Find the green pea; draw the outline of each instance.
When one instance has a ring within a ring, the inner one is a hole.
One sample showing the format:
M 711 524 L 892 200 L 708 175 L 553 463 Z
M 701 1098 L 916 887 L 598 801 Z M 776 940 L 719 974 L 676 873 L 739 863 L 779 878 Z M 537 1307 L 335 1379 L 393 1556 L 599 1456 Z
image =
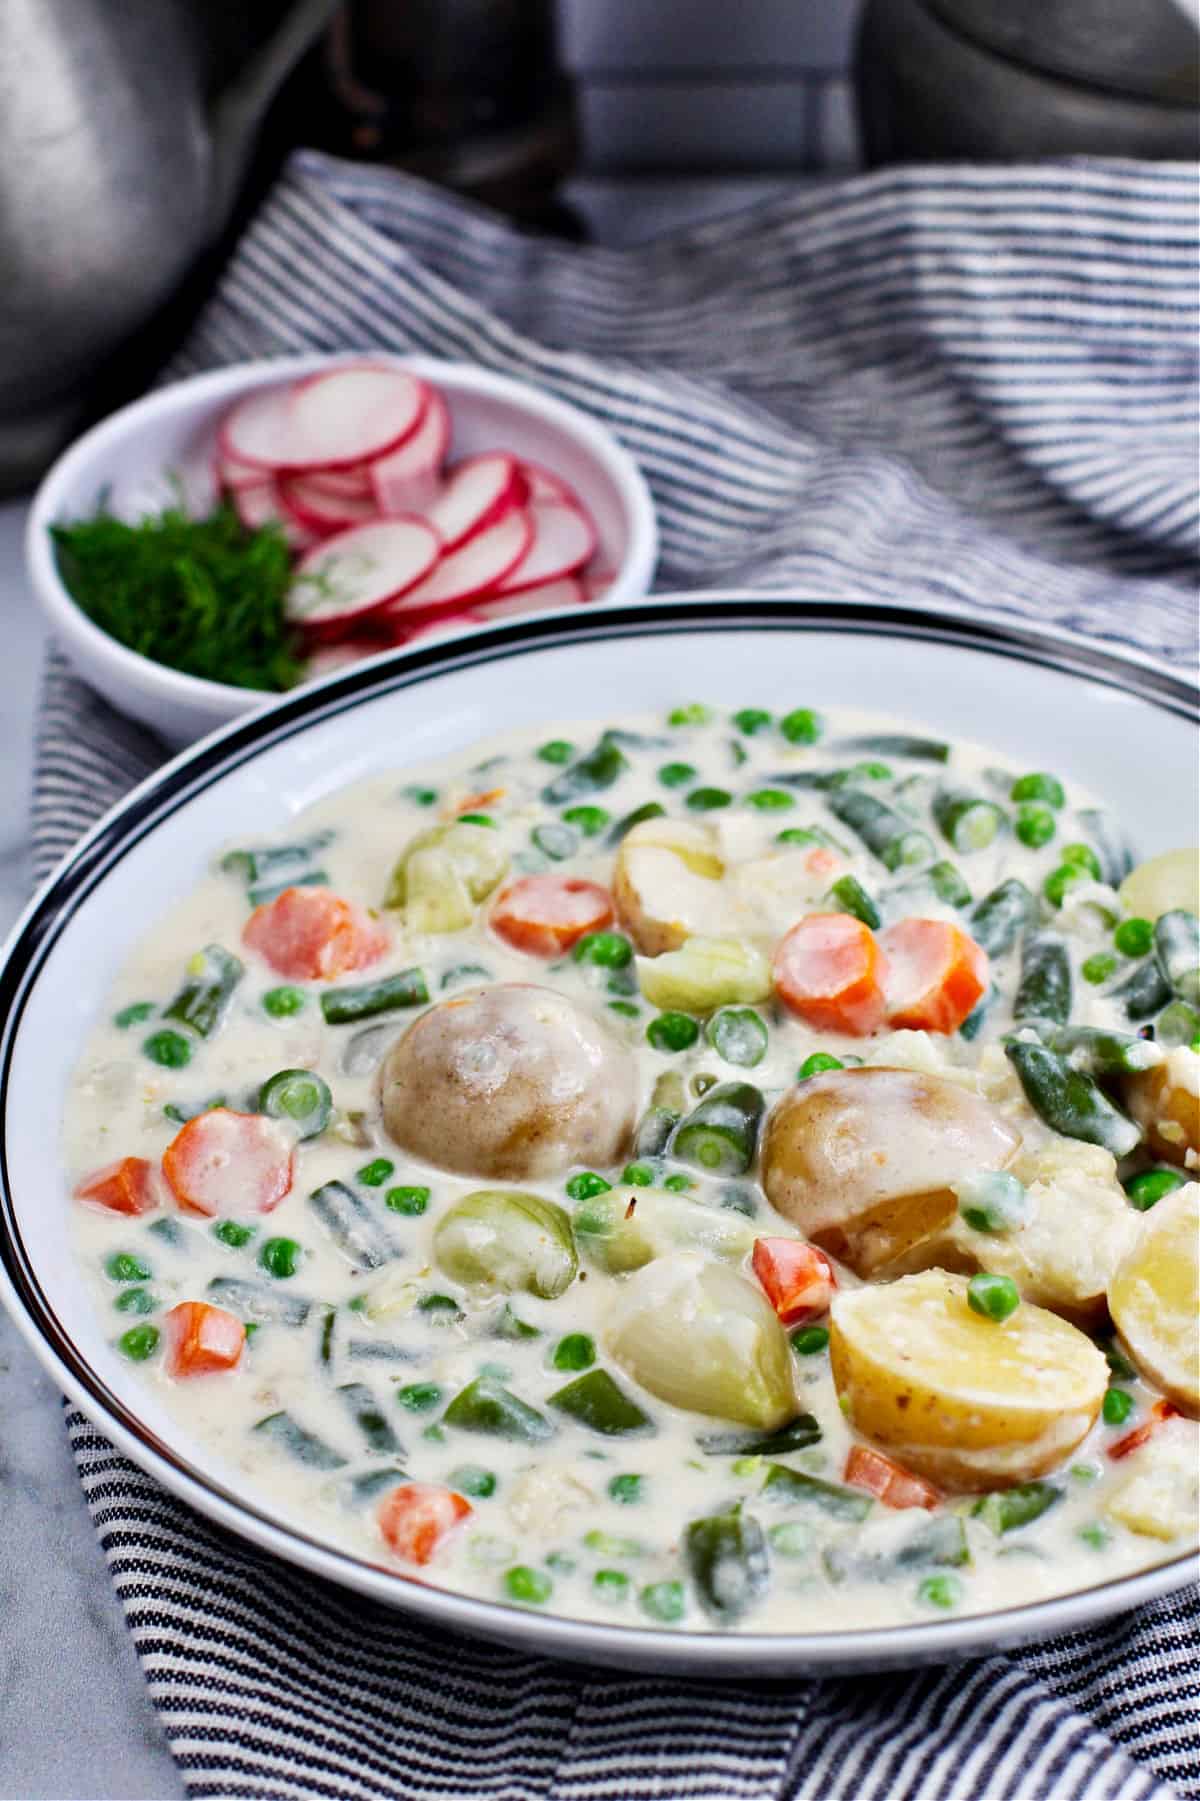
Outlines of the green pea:
M 633 1473 L 624 1473 L 612 1477 L 607 1486 L 608 1497 L 620 1505 L 630 1505 L 638 1503 L 644 1498 L 645 1479 L 642 1475 Z
M 448 1479 L 449 1486 L 459 1492 L 472 1498 L 488 1498 L 494 1494 L 497 1486 L 497 1476 L 491 1471 L 478 1465 L 465 1465 L 452 1472 Z
M 302 1248 L 296 1241 L 285 1237 L 273 1237 L 264 1242 L 259 1253 L 258 1262 L 269 1274 L 277 1279 L 287 1279 L 295 1274 L 303 1255 Z
M 438 801 L 438 790 L 417 785 L 406 786 L 401 792 L 416 805 L 426 808 L 433 806 Z
M 764 1058 L 768 1045 L 768 1030 L 760 1015 L 752 1008 L 727 1007 L 720 1010 L 709 1019 L 706 1029 L 706 1038 L 723 1060 L 741 1067 L 754 1067 Z
M 1170 1192 L 1183 1185 L 1186 1179 L 1183 1173 L 1174 1169 L 1162 1167 L 1144 1171 L 1130 1178 L 1125 1184 L 1125 1191 L 1130 1202 L 1138 1211 L 1148 1211 Z
M 630 1585 L 630 1580 L 627 1574 L 619 1570 L 602 1569 L 595 1572 L 592 1579 L 594 1589 L 601 1598 L 610 1601 L 620 1601 L 626 1598 Z
M 643 1611 L 651 1618 L 662 1623 L 674 1623 L 683 1617 L 685 1606 L 683 1583 L 673 1580 L 667 1580 L 646 1586 L 641 1591 L 639 1599 Z
M 431 1197 L 430 1188 L 423 1186 L 397 1186 L 388 1190 L 384 1198 L 386 1207 L 395 1212 L 409 1216 L 417 1216 L 423 1214 L 428 1208 Z
M 1138 958 L 1150 953 L 1154 941 L 1154 928 L 1151 921 L 1140 917 L 1133 917 L 1121 922 L 1114 931 L 1113 940 L 1116 949 L 1123 957 Z
M 668 1053 L 678 1053 L 691 1047 L 699 1038 L 699 1026 L 693 1018 L 680 1012 L 669 1011 L 661 1014 L 651 1021 L 647 1028 L 646 1035 L 648 1042 L 657 1050 Z
M 113 1024 L 120 1029 L 125 1030 L 137 1024 L 143 1023 L 153 1015 L 156 1006 L 150 1002 L 138 1002 L 123 1008 L 113 1016 Z
M 629 939 L 618 933 L 604 930 L 585 933 L 573 946 L 572 957 L 576 962 L 608 969 L 621 969 L 630 965 L 633 955 L 633 947 Z
M 692 703 L 671 709 L 667 717 L 667 722 L 670 726 L 678 727 L 707 724 L 712 718 L 711 708 L 702 703 Z
M 160 1337 L 159 1329 L 151 1325 L 141 1325 L 130 1328 L 117 1341 L 118 1348 L 122 1355 L 133 1361 L 144 1361 L 150 1358 L 158 1348 Z
M 668 788 L 675 788 L 688 785 L 694 781 L 698 772 L 693 765 L 683 762 L 672 762 L 660 767 L 657 773 L 659 781 Z
M 116 1309 L 122 1313 L 147 1314 L 154 1312 L 160 1304 L 157 1299 L 147 1288 L 137 1286 L 124 1289 L 117 1297 L 114 1303 Z
M 356 1173 L 356 1180 L 365 1186 L 374 1187 L 381 1186 L 394 1172 L 394 1164 L 386 1159 L 380 1157 L 361 1167 Z
M 866 779 L 882 781 L 891 779 L 893 774 L 891 767 L 885 763 L 877 761 L 865 761 L 853 765 L 845 774 L 845 780 L 850 781 Z M 920 859 L 903 859 L 907 861 Z
M 1061 809 L 1065 803 L 1065 794 L 1062 783 L 1054 775 L 1044 772 L 1034 772 L 1022 776 L 1012 783 L 1010 798 L 1013 802 L 1036 802 L 1043 803 L 1055 809 Z
M 1067 893 L 1071 887 L 1076 886 L 1089 880 L 1088 871 L 1078 864 L 1065 863 L 1046 877 L 1042 890 L 1045 897 L 1054 908 L 1061 908 Z
M 768 787 L 752 792 L 746 796 L 746 803 L 761 811 L 774 811 L 790 809 L 795 803 L 793 795 L 782 789 Z
M 114 1282 L 125 1283 L 148 1280 L 152 1277 L 152 1270 L 142 1259 L 131 1253 L 125 1252 L 115 1252 L 108 1257 L 104 1266 L 106 1275 Z
M 662 1184 L 665 1189 L 675 1192 L 685 1192 L 691 1189 L 694 1185 L 693 1181 L 685 1175 L 679 1173 L 667 1177 Z
M 1010 1317 L 1020 1304 L 1020 1294 L 1014 1282 L 1009 1277 L 988 1272 L 982 1272 L 970 1278 L 968 1286 L 968 1304 L 973 1311 L 983 1317 L 999 1323 Z
M 538 748 L 536 755 L 545 762 L 554 765 L 563 765 L 570 762 L 575 753 L 575 746 L 568 741 L 562 740 L 550 740 Z
M 437 1444 L 443 1444 L 446 1440 L 446 1435 L 441 1425 L 435 1422 L 423 1428 L 421 1435 L 422 1439 Z
M 929 1576 L 922 1580 L 917 1591 L 918 1598 L 923 1604 L 943 1610 L 953 1609 L 962 1598 L 962 1584 L 957 1577 L 948 1572 Z
M 411 1412 L 419 1413 L 428 1411 L 440 1403 L 442 1391 L 437 1384 L 429 1382 L 415 1382 L 400 1387 L 396 1392 L 396 1398 L 400 1405 Z
M 481 813 L 469 812 L 459 815 L 457 823 L 462 824 L 472 824 L 491 829 L 496 829 L 495 821 L 491 816 Z
M 1110 1539 L 1110 1531 L 1102 1521 L 1094 1521 L 1085 1524 L 1078 1529 L 1077 1536 L 1080 1540 L 1094 1550 L 1102 1550 L 1107 1547 Z
M 624 1185 L 645 1186 L 654 1186 L 654 1171 L 647 1163 L 633 1162 L 626 1165 L 622 1175 L 622 1181 Z
M 217 1222 L 212 1229 L 212 1235 L 219 1241 L 232 1248 L 243 1248 L 255 1235 L 256 1228 L 230 1219 Z
M 645 1548 L 639 1540 L 612 1534 L 598 1529 L 592 1529 L 585 1533 L 582 1541 L 585 1547 L 595 1553 L 612 1557 L 636 1557 L 642 1555 Z
M 1126 1390 L 1116 1387 L 1109 1387 L 1104 1396 L 1102 1406 L 1102 1416 L 1105 1424 L 1115 1427 L 1125 1423 L 1133 1409 L 1134 1403 L 1133 1396 Z
M 1024 1223 L 1029 1211 L 1025 1187 L 1016 1177 L 1005 1171 L 983 1171 L 962 1179 L 954 1185 L 960 1214 L 968 1226 L 981 1233 L 1006 1234 Z
M 819 741 L 823 728 L 819 714 L 812 709 L 800 708 L 789 712 L 780 721 L 780 729 L 784 737 L 791 743 L 810 745 Z
M 417 1303 L 417 1310 L 438 1325 L 458 1322 L 464 1317 L 462 1310 L 456 1300 L 450 1295 L 439 1293 L 431 1293 L 423 1296 Z
M 170 1068 L 182 1068 L 190 1063 L 193 1053 L 193 1046 L 190 1040 L 174 1030 L 164 1029 L 152 1034 L 143 1041 L 142 1051 L 150 1060 L 163 1067 Z
M 593 1339 L 585 1333 L 572 1333 L 561 1339 L 555 1348 L 551 1359 L 556 1369 L 566 1371 L 584 1371 L 595 1363 L 596 1349 Z
M 584 804 L 571 807 L 565 810 L 562 816 L 565 823 L 574 827 L 586 837 L 596 836 L 606 828 L 610 822 L 610 814 L 599 806 Z
M 631 1019 L 638 1019 L 640 1011 L 636 1004 L 628 1001 L 616 1000 L 606 1003 L 609 1010 L 623 1017 Z
M 733 714 L 733 724 L 746 735 L 752 736 L 770 726 L 772 717 L 769 712 L 758 708 L 744 708 Z
M 269 1016 L 276 1018 L 292 1017 L 302 1011 L 306 1004 L 306 997 L 300 989 L 291 985 L 281 985 L 267 991 L 262 997 L 262 1006 Z
M 1055 836 L 1057 825 L 1055 814 L 1046 806 L 1027 805 L 1020 807 L 1014 829 L 1017 837 L 1022 844 L 1033 849 L 1041 848 Z
M 549 1576 L 528 1566 L 516 1565 L 506 1570 L 504 1578 L 505 1591 L 511 1600 L 524 1604 L 537 1605 L 545 1603 L 553 1593 L 553 1583 Z
M 728 791 L 714 786 L 701 786 L 692 790 L 686 797 L 686 804 L 690 810 L 706 812 L 720 809 L 732 804 L 732 796 Z
M 798 845 L 817 845 L 822 841 L 814 831 L 803 828 L 787 828 L 776 834 L 775 842 L 779 844 Z
M 1113 975 L 1118 967 L 1117 958 L 1108 952 L 1099 952 L 1088 957 L 1081 965 L 1081 973 L 1085 981 L 1092 985 L 1101 985 Z
M 1064 864 L 1085 870 L 1092 879 L 1098 882 L 1102 879 L 1102 867 L 1095 851 L 1088 845 L 1076 842 L 1067 844 L 1062 847 L 1061 854 Z
M 806 1080 L 815 1075 L 827 1071 L 845 1068 L 844 1062 L 831 1054 L 822 1052 L 817 1052 L 810 1055 L 800 1067 L 797 1076 L 797 1080 Z
M 612 1185 L 596 1172 L 584 1170 L 570 1178 L 565 1185 L 565 1191 L 570 1198 L 577 1201 L 583 1201 L 609 1190 Z
M 799 1328 L 790 1335 L 790 1340 L 793 1350 L 798 1354 L 804 1356 L 816 1355 L 824 1351 L 828 1345 L 830 1335 L 827 1328 L 817 1325 L 807 1325 Z

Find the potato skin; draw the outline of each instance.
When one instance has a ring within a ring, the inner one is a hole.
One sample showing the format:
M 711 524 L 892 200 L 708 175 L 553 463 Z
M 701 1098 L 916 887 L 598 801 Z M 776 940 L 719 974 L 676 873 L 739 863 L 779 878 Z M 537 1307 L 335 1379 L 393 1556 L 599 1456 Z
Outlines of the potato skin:
M 1181 1167 L 1186 1167 L 1188 1151 L 1200 1156 L 1200 1054 L 1187 1047 L 1178 1047 L 1170 1052 L 1166 1062 L 1141 1074 L 1126 1078 L 1125 1097 L 1131 1112 L 1145 1133 L 1148 1146 L 1155 1154 Z
M 525 1180 L 554 1176 L 579 1163 L 606 1165 L 623 1157 L 631 1139 L 638 1099 L 635 1063 L 607 1025 L 559 993 L 533 984 L 509 983 L 468 991 L 438 1004 L 418 1018 L 388 1054 L 381 1068 L 380 1092 L 385 1130 L 398 1145 L 425 1161 L 451 1171 L 492 1179 Z
M 950 1184 L 980 1169 L 1003 1169 L 1021 1146 L 1020 1132 L 990 1104 L 943 1077 L 906 1070 L 874 1066 L 824 1072 L 803 1082 L 783 1096 L 769 1115 L 763 1146 L 763 1187 L 771 1204 L 815 1242 L 865 1277 L 897 1260 L 954 1219 L 957 1203 Z

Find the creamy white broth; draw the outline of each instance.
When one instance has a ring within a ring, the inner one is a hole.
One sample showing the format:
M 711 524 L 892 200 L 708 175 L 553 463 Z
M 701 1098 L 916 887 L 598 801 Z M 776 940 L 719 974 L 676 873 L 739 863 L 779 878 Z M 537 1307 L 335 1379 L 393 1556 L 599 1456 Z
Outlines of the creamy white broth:
M 976 1613 L 1071 1590 L 1177 1555 L 1195 1534 L 1185 1514 L 1175 1534 L 1134 1531 L 1106 1513 L 1107 1500 L 1141 1462 L 1195 1469 L 1197 1426 L 1183 1417 L 1164 1422 L 1147 1448 L 1116 1464 L 1105 1453 L 1121 1432 L 1100 1422 L 1051 1477 L 1062 1498 L 1031 1524 L 1000 1535 L 971 1511 L 977 1497 L 949 1494 L 935 1513 L 873 1505 L 861 1521 L 764 1495 L 764 1475 L 773 1461 L 837 1485 L 852 1442 L 824 1352 L 793 1356 L 796 1409 L 816 1417 L 820 1442 L 767 1459 L 706 1454 L 697 1437 L 730 1427 L 642 1393 L 605 1349 L 613 1295 L 623 1281 L 581 1257 L 579 1277 L 554 1301 L 513 1293 L 510 1308 L 537 1338 L 495 1336 L 502 1300 L 477 1301 L 436 1267 L 432 1235 L 454 1201 L 486 1185 L 528 1189 L 575 1211 L 566 1178 L 495 1183 L 422 1164 L 392 1144 L 380 1119 L 377 1068 L 345 1069 L 346 1045 L 366 1030 L 397 1040 L 420 1010 L 392 1012 L 359 1026 L 323 1024 L 317 982 L 299 982 L 307 1003 L 295 1018 L 269 1018 L 261 997 L 286 981 L 240 943 L 250 909 L 244 877 L 221 870 L 219 853 L 191 896 L 149 936 L 123 973 L 82 1055 L 64 1133 L 67 1167 L 79 1177 L 122 1155 L 158 1161 L 180 1127 L 163 1108 L 190 1111 L 213 1099 L 250 1111 L 262 1081 L 283 1068 L 313 1068 L 330 1084 L 335 1124 L 296 1149 L 293 1187 L 242 1248 L 218 1240 L 209 1221 L 165 1206 L 139 1220 L 80 1204 L 73 1209 L 77 1252 L 113 1339 L 231 1276 L 312 1305 L 303 1325 L 259 1322 L 236 1371 L 172 1381 L 155 1355 L 137 1366 L 161 1403 L 224 1462 L 231 1484 L 326 1541 L 405 1574 L 380 1534 L 375 1511 L 390 1478 L 465 1488 L 485 1469 L 496 1481 L 420 1574 L 445 1587 L 504 1601 L 512 1567 L 532 1568 L 549 1586 L 542 1606 L 574 1616 L 661 1624 L 664 1584 L 681 1584 L 678 1623 L 695 1629 L 712 1624 L 683 1559 L 684 1528 L 740 1499 L 768 1534 L 770 1583 L 738 1623 L 747 1631 L 802 1631 L 860 1626 L 944 1616 L 922 1585 L 948 1574 L 951 1610 Z M 349 987 L 419 966 L 433 1004 L 481 980 L 452 971 L 476 965 L 494 982 L 544 982 L 606 1019 L 637 1064 L 640 1116 L 665 1072 L 678 1073 L 694 1105 L 696 1076 L 754 1082 L 770 1109 L 814 1051 L 949 1077 L 991 1102 L 1023 1135 L 1017 1170 L 1029 1185 L 1060 1181 L 1063 1234 L 1072 1232 L 1071 1183 L 1116 1180 L 1103 1154 L 1054 1134 L 1029 1107 L 998 1039 L 1011 1025 L 1018 952 L 994 960 L 999 995 L 977 1038 L 885 1029 L 865 1039 L 816 1030 L 770 1001 L 757 1008 L 769 1029 L 767 1055 L 752 1069 L 730 1067 L 704 1037 L 682 1053 L 656 1050 L 645 1038 L 656 1009 L 642 1002 L 629 975 L 515 952 L 487 928 L 488 900 L 469 930 L 419 936 L 390 912 L 391 948 L 376 964 L 341 979 Z M 619 722 L 650 740 L 612 787 L 577 797 L 619 820 L 650 800 L 713 829 L 728 865 L 770 855 L 780 830 L 819 824 L 839 845 L 836 875 L 853 874 L 877 901 L 885 924 L 909 915 L 969 922 L 906 869 L 891 875 L 813 791 L 796 790 L 789 808 L 689 811 L 685 795 L 707 784 L 741 798 L 780 775 L 862 761 L 832 748 L 840 738 L 925 729 L 844 710 L 826 715 L 821 743 L 792 746 L 774 728 L 746 736 L 724 718 L 673 729 L 657 718 Z M 336 894 L 378 908 L 405 843 L 459 810 L 466 797 L 504 789 L 485 809 L 518 874 L 542 868 L 609 884 L 616 852 L 600 833 L 557 862 L 535 849 L 530 833 L 563 814 L 540 797 L 562 768 L 537 758 L 537 747 L 559 738 L 586 752 L 606 722 L 570 723 L 481 744 L 454 760 L 359 783 L 310 809 L 279 842 L 332 833 L 317 860 Z M 246 965 L 221 1026 L 182 1069 L 161 1068 L 140 1053 L 195 951 L 221 944 Z M 574 1332 L 591 1335 L 598 1360 L 653 1420 L 653 1435 L 601 1439 L 547 1405 L 576 1372 L 553 1365 L 555 1345 Z M 976 901 L 1013 876 L 1038 893 L 1064 845 L 1089 839 L 1075 813 L 1097 802 L 1072 789 L 1051 843 L 1031 851 L 1005 830 L 986 848 L 960 855 L 925 817 L 935 854 L 960 870 Z M 1071 948 L 1073 1023 L 1133 1031 L 1110 989 L 1081 979 L 1083 960 L 1112 946 L 1111 891 L 1080 884 L 1052 920 Z M 446 1404 L 483 1370 L 555 1424 L 544 1446 L 439 1425 Z M 310 1194 L 337 1179 L 365 1196 L 399 1253 L 382 1271 L 354 1269 L 311 1208 Z M 1014 813 L 995 774 L 1005 764 L 985 748 L 956 744 L 948 767 L 887 756 L 895 780 L 862 779 L 890 801 L 898 781 L 916 778 L 906 797 L 920 807 L 940 783 L 969 787 Z M 690 1195 L 768 1235 L 797 1235 L 768 1205 L 756 1175 L 721 1180 L 667 1161 L 654 1172 L 691 1178 Z M 253 1428 L 282 1410 L 345 1461 L 336 1469 L 309 1467 Z M 962 1520 L 969 1563 L 904 1563 L 904 1547 L 940 1519 Z M 401 1449 L 373 1454 L 337 1388 L 366 1383 Z M 295 1275 L 274 1280 L 255 1260 L 266 1238 L 294 1238 L 304 1253 Z M 104 1263 L 118 1249 L 143 1257 L 153 1276 L 140 1284 L 114 1283 Z M 424 1213 L 389 1211 L 384 1196 L 402 1186 L 430 1190 Z M 386 1284 L 397 1291 L 396 1310 L 376 1321 L 359 1304 Z M 1143 1381 L 1126 1377 L 1136 1426 L 1155 1396 Z M 153 1001 L 156 1017 L 122 1029 L 112 1022 L 125 1008 Z M 694 766 L 695 778 L 667 788 L 656 773 L 672 761 Z M 638 1499 L 624 1502 L 608 1485 L 625 1474 L 642 1477 Z M 148 1292 L 145 1316 L 116 1310 L 132 1285 Z M 376 1187 L 356 1175 L 380 1158 L 393 1168 Z M 800 910 L 819 911 L 829 878 L 821 876 Z M 335 1308 L 331 1361 L 321 1361 L 328 1309 Z M 1132 1238 L 1140 1216 L 1129 1208 L 1112 1231 Z M 599 1174 L 618 1186 L 633 1152 Z M 854 1574 L 873 1554 L 891 1574 Z M 787 928 L 763 898 L 770 937 Z M 595 1584 L 597 1571 L 622 1572 L 628 1584 Z M 355 1480 L 379 1474 L 371 1496 L 355 1495 Z M 839 1266 L 838 1284 L 853 1289 L 859 1279 Z

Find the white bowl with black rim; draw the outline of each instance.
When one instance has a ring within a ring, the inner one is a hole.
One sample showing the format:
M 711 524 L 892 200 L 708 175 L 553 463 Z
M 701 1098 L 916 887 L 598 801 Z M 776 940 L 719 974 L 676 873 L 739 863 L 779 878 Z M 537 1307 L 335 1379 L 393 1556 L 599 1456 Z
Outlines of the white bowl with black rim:
M 234 403 L 252 393 L 361 360 L 361 355 L 314 354 L 238 364 L 169 384 L 120 409 L 84 434 L 54 462 L 35 495 L 25 536 L 28 575 L 55 638 L 79 674 L 121 711 L 151 727 L 174 745 L 186 744 L 229 721 L 279 700 L 279 695 L 206 680 L 157 663 L 113 639 L 81 610 L 61 578 L 50 527 L 91 516 L 102 502 L 119 518 L 133 520 L 182 500 L 190 512 L 203 513 L 217 500 L 213 468 L 219 427 Z M 613 574 L 601 605 L 640 600 L 652 583 L 657 557 L 657 526 L 650 491 L 635 461 L 603 423 L 547 392 L 483 368 L 420 357 L 393 357 L 372 353 L 371 362 L 391 363 L 436 386 L 450 412 L 450 455 L 455 463 L 489 450 L 505 450 L 552 472 L 574 489 L 594 524 L 597 542 L 593 561 Z
M 50 1376 L 129 1457 L 198 1511 L 269 1552 L 382 1603 L 460 1631 L 569 1659 L 714 1677 L 828 1674 L 959 1658 L 1080 1626 L 1181 1587 L 1197 1573 L 1194 1553 L 1035 1604 L 890 1628 L 761 1635 L 595 1624 L 438 1590 L 335 1548 L 280 1518 L 162 1407 L 110 1344 L 64 1243 L 69 1237 L 67 1173 L 58 1148 L 78 1046 L 144 931 L 191 890 L 217 848 L 235 834 L 283 832 L 298 813 L 355 778 L 448 754 L 507 728 L 561 720 L 574 701 L 581 721 L 602 715 L 598 696 L 623 713 L 656 711 L 696 696 L 787 711 L 798 699 L 899 713 L 946 736 L 979 740 L 1026 767 L 1052 767 L 1101 796 L 1127 824 L 1145 856 L 1189 840 L 1196 816 L 1195 690 L 1152 662 L 1058 632 L 986 624 L 940 612 L 733 595 L 647 601 L 642 606 L 545 615 L 360 665 L 231 726 L 165 766 L 96 825 L 34 899 L 10 937 L 0 974 L 0 1296 Z

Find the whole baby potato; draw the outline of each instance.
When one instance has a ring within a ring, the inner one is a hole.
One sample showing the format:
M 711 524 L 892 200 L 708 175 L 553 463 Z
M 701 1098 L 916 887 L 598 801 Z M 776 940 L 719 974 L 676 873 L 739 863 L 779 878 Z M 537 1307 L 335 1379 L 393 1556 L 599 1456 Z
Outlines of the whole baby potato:
M 606 1165 L 621 1159 L 629 1145 L 636 1113 L 637 1085 L 633 1060 L 606 1024 L 564 996 L 538 985 L 510 983 L 472 990 L 443 1001 L 418 1018 L 388 1054 L 381 1068 L 380 1091 L 385 1129 L 399 1146 L 425 1161 L 456 1172 L 506 1181 L 554 1177 L 576 1164 Z
M 1022 1139 L 1014 1126 L 990 1104 L 949 1080 L 934 1075 L 883 1067 L 859 1067 L 825 1072 L 801 1082 L 777 1103 L 768 1119 L 763 1148 L 763 1185 L 770 1203 L 812 1240 L 865 1277 L 891 1264 L 953 1220 L 958 1205 L 952 1185 L 976 1172 L 1002 1169 L 1017 1152 Z

